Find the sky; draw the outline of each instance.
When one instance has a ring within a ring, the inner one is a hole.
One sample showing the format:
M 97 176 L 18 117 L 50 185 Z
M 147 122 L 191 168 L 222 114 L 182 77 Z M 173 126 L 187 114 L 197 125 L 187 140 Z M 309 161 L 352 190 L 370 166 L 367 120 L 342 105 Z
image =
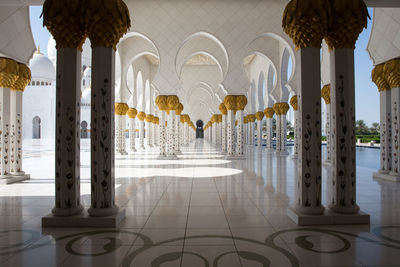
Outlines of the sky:
M 372 20 L 369 20 L 368 24 L 368 28 L 361 33 L 356 44 L 355 55 L 355 76 L 356 98 L 356 120 L 364 120 L 369 127 L 374 122 L 379 122 L 379 94 L 377 88 L 371 79 L 371 73 L 373 66 L 366 49 L 368 44 L 371 28 Z M 42 7 L 35 6 L 30 7 L 31 17 L 31 25 L 36 46 L 40 45 L 40 49 L 43 54 L 47 54 L 47 45 L 50 35 L 46 28 L 42 27 L 42 19 L 39 17 L 42 11 Z M 373 17 L 373 9 L 369 9 L 370 16 Z

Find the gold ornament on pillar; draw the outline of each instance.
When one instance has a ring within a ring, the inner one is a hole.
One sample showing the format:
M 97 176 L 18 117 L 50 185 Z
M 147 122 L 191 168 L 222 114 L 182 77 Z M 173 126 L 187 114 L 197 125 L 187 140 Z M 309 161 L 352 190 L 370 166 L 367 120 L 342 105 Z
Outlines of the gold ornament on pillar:
M 222 115 L 227 115 L 227 109 L 224 103 L 222 103 L 219 105 L 219 109 Z
M 222 123 L 222 114 L 218 114 L 218 123 Z
M 320 48 L 323 39 L 328 29 L 330 22 L 330 6 L 328 0 L 291 0 L 286 7 L 283 14 L 282 26 L 284 31 L 293 41 L 296 46 L 296 49 L 306 48 L 307 47 Z
M 16 81 L 18 80 L 19 76 L 19 68 L 18 63 L 11 59 L 5 58 L 0 58 L 0 87 L 7 88 L 12 88 Z
M 296 95 L 292 96 L 292 97 L 290 101 L 291 106 L 293 107 L 294 111 L 297 111 L 298 109 L 298 99 L 297 95 Z
M 168 109 L 167 96 L 165 95 L 160 95 L 156 97 L 156 101 L 155 102 L 160 111 L 166 111 Z
M 31 80 L 31 72 L 29 68 L 29 67 L 24 64 L 18 63 L 18 78 L 15 82 L 11 88 L 12 90 L 24 92 L 25 88 L 29 83 Z
M 235 120 L 235 126 L 239 125 L 238 124 L 238 120 Z
M 276 113 L 275 112 L 273 108 L 266 108 L 264 111 L 264 113 L 266 117 L 266 118 L 270 119 L 274 117 L 272 116 Z
M 180 123 L 183 124 L 184 124 L 185 120 L 185 119 L 184 115 L 181 115 L 180 118 Z
M 80 2 L 76 0 L 70 2 L 77 2 L 83 12 L 82 17 L 82 21 L 84 25 L 85 31 L 89 37 L 92 47 L 103 47 L 112 48 L 116 51 L 116 46 L 123 35 L 127 32 L 131 25 L 129 10 L 126 5 L 122 0 L 89 0 L 83 1 L 83 6 Z
M 129 110 L 129 106 L 125 103 L 115 103 L 115 113 L 116 115 L 120 115 L 121 116 L 126 115 L 127 111 Z
M 217 121 L 217 117 L 215 116 L 218 116 L 214 114 L 213 116 L 212 114 L 211 121 L 212 123 L 216 123 Z
M 159 117 L 155 117 L 155 124 L 159 125 L 160 121 L 159 123 Z
M 181 115 L 181 111 L 182 112 L 184 108 L 183 104 L 179 103 L 179 104 L 176 110 L 176 115 Z
M 264 113 L 262 112 L 256 112 L 255 116 L 258 121 L 262 121 L 264 117 Z
M 137 114 L 137 118 L 141 121 L 144 121 L 146 117 L 146 114 L 144 112 L 140 112 Z
M 276 114 L 279 115 L 286 115 L 287 111 L 288 113 L 289 108 L 289 104 L 282 102 L 284 103 L 278 103 L 274 104 L 273 108 Z
M 385 77 L 384 72 L 384 64 L 378 64 L 380 65 L 376 65 L 372 71 L 371 77 L 372 75 L 372 81 L 377 85 L 378 89 L 379 92 L 388 90 L 392 90 L 391 89 Z
M 175 95 L 169 95 L 168 94 L 167 99 L 168 110 L 176 110 L 178 108 L 179 104 L 179 98 Z
M 243 119 L 243 123 L 246 124 L 248 123 L 248 119 L 247 114 Z
M 384 64 L 384 76 L 390 88 L 400 88 L 400 59 L 394 59 L 389 61 Z
M 237 97 L 236 95 L 236 109 L 239 110 L 243 111 L 247 104 L 247 100 L 246 96 L 242 95 L 238 95 Z
M 321 95 L 324 100 L 326 104 L 330 104 L 331 103 L 330 92 L 331 87 L 330 84 L 328 84 L 324 86 L 323 87 L 321 91 Z
M 235 112 L 236 108 L 236 97 L 233 95 L 229 95 L 225 96 L 224 100 L 224 104 L 227 110 L 234 110 Z
M 133 119 L 134 118 L 135 118 L 138 112 L 137 111 L 135 108 L 129 108 L 127 112 L 128 117 Z
M 150 123 L 154 122 L 153 121 L 154 116 L 151 114 L 147 114 L 145 118 L 146 122 Z
M 367 27 L 367 23 L 369 16 L 367 7 L 363 0 L 330 0 L 331 14 L 331 21 L 325 39 L 330 51 L 339 48 L 349 48 L 353 49 L 360 33 Z
M 56 49 L 65 48 L 76 48 L 82 51 L 82 46 L 87 37 L 84 26 L 82 23 L 83 14 L 82 13 L 82 3 L 86 3 L 88 1 L 70 0 L 46 0 L 43 5 L 43 9 L 42 13 L 43 19 L 43 26 L 46 26 L 56 42 Z M 100 12 L 97 8 L 92 11 L 95 12 Z

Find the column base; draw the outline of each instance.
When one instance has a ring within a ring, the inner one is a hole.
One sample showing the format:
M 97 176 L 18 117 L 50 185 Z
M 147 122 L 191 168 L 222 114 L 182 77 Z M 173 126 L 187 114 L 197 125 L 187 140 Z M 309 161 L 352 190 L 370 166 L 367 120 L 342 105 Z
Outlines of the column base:
M 332 166 L 332 162 L 330 161 L 324 160 L 322 163 L 323 166 L 330 167 Z
M 395 174 L 395 175 L 389 173 L 385 173 L 378 172 L 374 173 L 373 174 L 373 178 L 376 179 L 380 179 L 389 181 L 394 182 L 400 182 L 400 178 L 399 174 Z
M 296 224 L 300 226 L 321 225 L 337 225 L 360 224 L 370 224 L 370 215 L 365 213 L 361 211 L 355 214 L 348 214 L 336 213 L 329 210 L 329 209 L 325 210 L 323 214 L 319 215 L 310 215 L 302 214 L 293 208 L 287 208 L 287 214 Z
M 291 159 L 297 160 L 298 159 L 298 155 L 293 155 L 292 154 Z
M 130 150 L 128 154 L 131 155 L 135 153 L 136 152 L 138 151 L 135 149 L 132 150 Z
M 127 155 L 129 154 L 125 151 L 117 151 L 116 150 L 115 155 Z
M 182 155 L 182 152 L 180 151 L 176 151 L 175 154 L 178 155 Z
M 168 156 L 164 155 L 159 155 L 157 158 L 157 160 L 169 160 Z
M 175 155 L 169 155 L 168 154 L 167 159 L 172 160 L 176 160 L 179 158 Z
M 277 151 L 275 152 L 276 156 L 288 156 L 289 154 L 289 152 L 285 151 Z
M 118 226 L 125 217 L 125 209 L 121 209 L 115 214 L 110 216 L 102 217 L 94 217 L 89 215 L 86 211 L 79 215 L 71 216 L 56 216 L 53 214 L 49 214 L 42 218 L 42 228 L 49 227 L 106 227 L 110 227 L 114 228 Z
M 0 176 L 0 184 L 11 184 L 19 182 L 30 179 L 30 174 L 26 174 L 22 172 L 21 172 L 22 174 L 21 175 L 13 174 L 2 176 Z
M 245 158 L 245 156 L 243 155 L 227 155 L 225 158 L 225 159 L 230 160 L 244 160 Z

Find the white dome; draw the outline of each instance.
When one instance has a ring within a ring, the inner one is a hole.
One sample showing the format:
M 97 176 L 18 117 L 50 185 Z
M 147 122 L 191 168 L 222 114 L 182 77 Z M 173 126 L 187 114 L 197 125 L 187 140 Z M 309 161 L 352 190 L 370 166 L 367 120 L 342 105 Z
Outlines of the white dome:
M 81 96 L 81 103 L 84 104 L 90 104 L 91 102 L 91 89 L 92 88 L 88 87 L 84 89 Z
M 32 80 L 47 81 L 53 81 L 56 79 L 56 75 L 54 66 L 50 59 L 44 55 L 40 53 L 35 53 L 33 57 L 30 62 L 30 67 L 32 76 Z
M 91 66 L 91 47 L 90 40 L 87 38 L 83 46 L 82 57 L 82 65 Z M 51 35 L 48 42 L 47 53 L 49 58 L 54 64 L 56 63 L 57 51 L 55 45 L 56 47 L 56 43 L 53 37 Z
M 91 68 L 89 67 L 87 68 L 86 68 L 83 74 L 83 78 L 87 79 L 91 79 Z

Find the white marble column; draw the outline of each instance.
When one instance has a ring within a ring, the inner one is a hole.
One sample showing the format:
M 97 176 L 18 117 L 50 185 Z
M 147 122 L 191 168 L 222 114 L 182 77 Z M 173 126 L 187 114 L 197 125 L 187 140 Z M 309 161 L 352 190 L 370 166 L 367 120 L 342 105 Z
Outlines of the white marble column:
M 158 136 L 159 138 L 158 131 L 158 127 L 157 123 L 158 117 L 155 117 L 154 120 L 153 124 L 152 122 L 153 138 L 153 144 L 154 146 L 158 146 Z
M 310 215 L 323 214 L 324 208 L 321 203 L 321 110 L 320 72 L 320 48 L 307 47 L 303 48 L 299 51 L 301 60 L 300 71 L 301 69 L 301 83 L 300 85 L 301 91 L 298 97 L 298 112 L 302 118 L 300 126 L 299 150 L 298 163 L 299 169 L 298 186 L 298 199 L 295 207 L 296 211 L 302 214 Z M 281 124 L 286 122 L 286 120 L 281 120 Z M 280 129 L 285 129 L 282 124 Z M 286 114 L 279 117 L 286 117 Z
M 81 50 L 74 48 L 62 48 L 57 49 L 56 92 L 56 135 L 55 158 L 55 206 L 52 211 L 53 214 L 59 216 L 68 216 L 80 214 L 83 208 L 80 202 L 80 107 L 81 85 Z M 92 129 L 91 136 L 96 135 L 96 129 L 92 123 L 91 127 Z M 92 99 L 92 108 L 98 108 Z M 108 117 L 114 118 L 114 114 L 110 111 Z M 92 88 L 92 98 L 95 94 Z M 110 104 L 114 105 L 114 101 Z
M 146 117 L 145 121 L 145 126 L 146 130 L 145 131 L 146 139 L 146 143 L 149 148 L 152 147 L 152 137 L 151 120 L 151 114 L 147 114 Z
M 251 117 L 251 121 L 249 123 L 250 127 L 249 136 L 249 145 L 253 146 L 254 145 L 254 141 L 255 135 L 254 137 L 255 120 L 253 120 L 253 117 Z M 255 116 L 253 115 L 252 115 L 251 116 Z
M 91 206 L 88 211 L 90 215 L 96 217 L 111 216 L 115 215 L 119 212 L 119 208 L 115 203 L 115 187 L 114 164 L 114 119 L 115 67 L 115 50 L 110 47 L 92 47 L 92 84 L 91 107 L 91 185 Z
M 391 125 L 392 127 L 391 120 L 391 90 L 380 91 L 380 150 L 381 155 L 380 159 L 381 165 L 380 173 L 387 174 L 391 171 Z
M 0 147 L 1 159 L 0 165 L 1 171 L 0 175 L 0 179 L 6 179 L 10 177 L 10 118 L 10 89 L 4 87 L 0 89 Z
M 129 108 L 127 104 L 123 103 L 115 103 L 115 130 L 116 150 L 116 154 L 121 155 L 127 155 L 126 146 L 125 132 L 126 128 L 126 112 L 127 112 Z
M 353 48 L 339 48 L 330 52 L 331 72 L 331 97 L 332 129 L 336 129 L 332 137 L 332 142 L 335 149 L 332 153 L 332 171 L 333 185 L 332 199 L 329 207 L 333 212 L 349 214 L 359 212 L 359 207 L 356 203 L 356 160 L 355 119 L 355 93 L 354 70 L 354 52 Z
M 13 159 L 11 163 L 12 164 L 11 169 L 11 174 L 14 176 L 26 179 L 30 179 L 30 176 L 25 174 L 25 173 L 22 169 L 22 120 L 23 98 L 23 92 L 21 91 L 11 90 L 11 111 L 10 115 L 11 115 L 10 119 L 12 131 L 13 131 L 12 136 L 13 140 L 10 145 L 14 147 L 11 148 L 12 157 Z
M 330 91 L 330 84 L 327 84 L 322 88 L 321 93 L 323 100 L 324 98 L 326 110 L 325 111 L 325 122 L 324 129 L 325 127 L 326 145 L 326 157 L 324 161 L 324 164 L 330 164 L 331 162 L 331 118 Z
M 232 110 L 228 110 L 227 113 L 227 156 L 230 157 L 234 156 L 235 151 L 234 148 L 234 141 L 235 121 L 234 111 Z M 210 132 L 211 134 L 211 130 L 209 127 Z
M 167 152 L 166 148 L 167 144 L 166 145 L 167 140 L 166 125 L 166 112 L 162 110 L 161 112 L 160 110 L 160 114 L 159 133 L 159 152 L 160 152 L 159 156 L 160 158 L 164 158 L 167 157 Z
M 277 113 L 275 117 L 276 121 L 276 142 L 275 151 L 276 155 L 280 155 L 281 150 L 282 146 L 281 123 L 281 115 L 278 114 Z
M 389 175 L 395 176 L 400 181 L 400 158 L 399 160 L 400 154 L 400 112 L 400 86 L 391 89 L 392 100 L 391 104 L 392 112 L 392 139 L 391 137 L 392 143 L 391 151 L 392 153 L 392 170 Z M 396 75 L 400 75 L 400 70 L 398 70 Z
M 135 119 L 135 118 L 129 118 L 129 153 L 132 154 L 135 152 L 136 152 L 135 142 L 136 138 Z
M 243 138 L 244 140 L 243 133 L 243 110 L 238 110 L 237 113 L 237 122 L 238 120 L 237 129 L 237 151 L 236 153 L 238 157 L 244 157 L 244 149 Z
M 176 158 L 176 150 L 175 146 L 176 140 L 175 141 L 176 129 L 175 131 L 176 123 L 176 119 L 175 110 L 170 110 L 169 116 L 168 127 L 169 134 L 168 135 L 168 139 L 167 143 L 168 149 L 167 154 L 168 152 L 168 157 L 175 158 Z
M 139 120 L 139 147 L 141 150 L 145 150 L 144 142 L 145 138 L 145 122 L 144 122 L 146 115 L 144 112 L 139 112 L 137 116 Z
M 267 116 L 266 121 L 266 146 L 267 150 L 273 150 L 273 133 L 272 122 L 272 118 L 268 118 Z
M 174 140 L 175 144 L 174 146 L 175 150 L 175 154 L 178 155 L 182 154 L 180 148 L 180 134 L 181 130 L 180 123 L 180 115 L 175 115 L 175 136 Z M 178 113 L 180 113 L 179 111 Z
M 280 134 L 281 138 L 281 142 L 280 155 L 288 155 L 287 148 L 287 120 L 286 113 L 280 116 L 281 122 L 281 130 Z
M 290 103 L 292 105 L 294 114 L 294 145 L 292 158 L 295 159 L 299 158 L 298 157 L 299 144 L 299 132 L 298 134 L 299 128 L 299 123 L 298 116 L 299 118 L 298 105 L 298 97 L 299 96 L 295 95 L 291 98 Z

